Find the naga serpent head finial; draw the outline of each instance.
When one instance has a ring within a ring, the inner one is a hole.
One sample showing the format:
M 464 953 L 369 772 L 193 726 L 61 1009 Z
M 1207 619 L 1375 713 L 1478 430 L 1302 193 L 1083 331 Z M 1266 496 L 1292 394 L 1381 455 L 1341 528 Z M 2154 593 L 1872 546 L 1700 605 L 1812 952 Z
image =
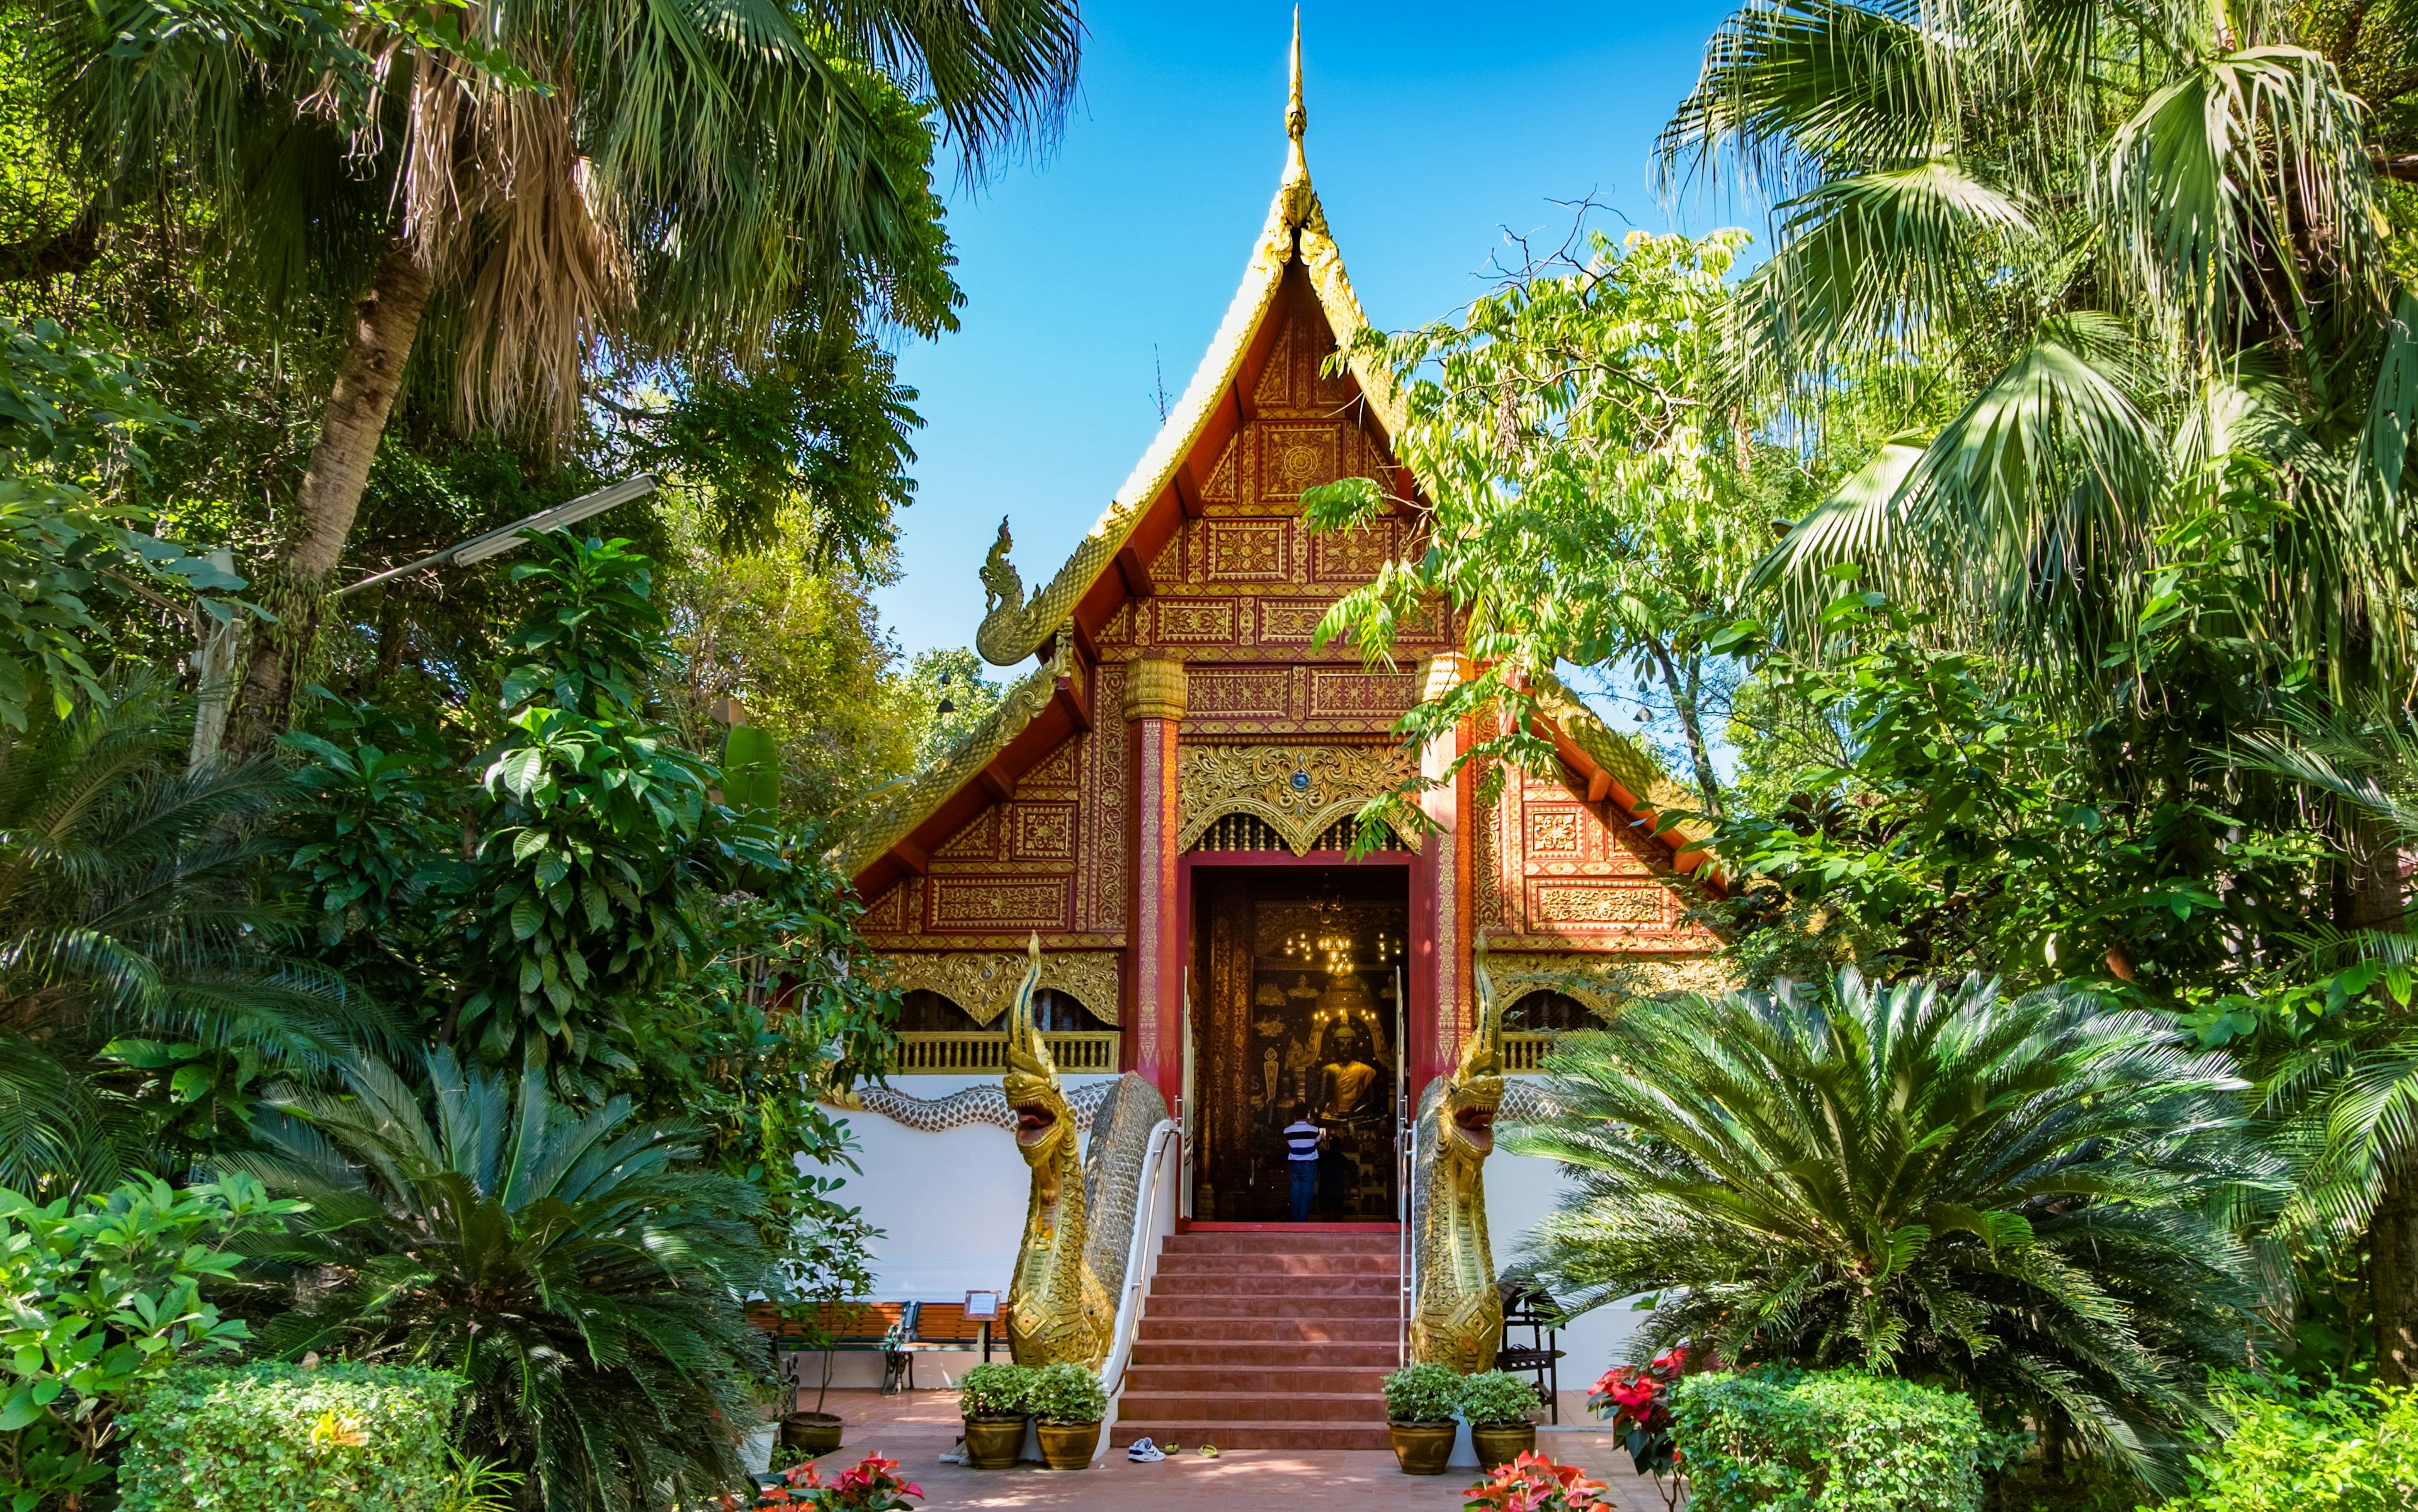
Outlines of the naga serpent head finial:
M 1013 542 L 1008 517 L 1003 515 L 994 542 L 978 574 L 985 588 L 987 617 L 1002 614 L 1013 615 L 1023 607 L 1024 590 L 1020 576 L 1010 558 Z
M 1017 1119 L 1016 1141 L 1028 1165 L 1040 1165 L 1054 1155 L 1061 1141 L 1072 1136 L 1074 1124 L 1050 1052 L 1033 1016 L 1043 958 L 1036 932 L 1029 943 L 1030 964 L 1015 994 L 1011 1009 L 1003 1086 L 1004 1096 Z
M 1492 1150 L 1494 1123 L 1504 1092 L 1500 1015 L 1488 964 L 1485 932 L 1480 929 L 1474 942 L 1473 978 L 1477 1017 L 1446 1092 L 1446 1136 L 1455 1154 L 1481 1160 Z

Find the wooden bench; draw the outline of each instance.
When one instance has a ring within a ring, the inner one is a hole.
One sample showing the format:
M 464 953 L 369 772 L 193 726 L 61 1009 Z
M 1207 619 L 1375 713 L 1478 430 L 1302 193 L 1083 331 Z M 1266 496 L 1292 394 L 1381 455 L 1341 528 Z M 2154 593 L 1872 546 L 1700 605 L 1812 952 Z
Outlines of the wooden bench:
M 768 1336 L 777 1371 L 782 1353 L 879 1352 L 884 1357 L 882 1393 L 913 1388 L 913 1353 L 937 1351 L 980 1352 L 987 1361 L 992 1347 L 989 1321 L 964 1318 L 964 1303 L 907 1301 L 834 1305 L 819 1309 L 812 1331 L 800 1321 L 785 1318 L 777 1306 L 769 1302 L 748 1303 L 746 1313 L 750 1325 Z M 816 1338 L 817 1332 L 829 1336 L 828 1345 Z

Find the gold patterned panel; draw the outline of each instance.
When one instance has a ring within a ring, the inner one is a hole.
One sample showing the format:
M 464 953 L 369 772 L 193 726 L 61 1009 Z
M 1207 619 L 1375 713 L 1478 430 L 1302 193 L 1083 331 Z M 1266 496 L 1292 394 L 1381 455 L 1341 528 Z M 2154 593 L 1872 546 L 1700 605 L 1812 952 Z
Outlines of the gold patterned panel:
M 1609 880 L 1531 880 L 1529 916 L 1536 925 L 1549 930 L 1553 926 L 1600 927 L 1662 925 L 1669 918 L 1671 899 L 1667 890 L 1657 881 L 1629 882 Z
M 1258 634 L 1262 642 L 1307 645 L 1312 641 L 1319 624 L 1332 606 L 1331 600 L 1268 599 L 1259 604 Z
M 901 991 L 932 990 L 955 1003 L 981 1025 L 989 1025 L 1008 1007 L 1029 962 L 1025 951 L 971 951 L 965 952 L 896 953 L 884 957 L 886 983 Z M 1119 970 L 1116 952 L 1044 952 L 1040 986 L 1073 996 L 1095 1017 L 1111 1025 L 1119 1023 Z
M 1615 1013 L 1635 998 L 1677 991 L 1718 993 L 1735 985 L 1719 960 L 1711 957 L 1648 957 L 1603 953 L 1514 953 L 1496 951 L 1489 958 L 1498 999 L 1507 1007 L 1522 998 L 1539 990 L 1558 991 L 1599 1012 Z
M 1308 487 L 1332 481 L 1341 473 L 1342 426 L 1324 422 L 1263 422 L 1260 428 L 1261 494 L 1265 499 L 1295 499 Z
M 1211 521 L 1206 527 L 1206 580 L 1213 582 L 1266 581 L 1284 580 L 1289 574 L 1290 527 L 1284 520 Z
M 1186 744 L 1179 754 L 1179 849 L 1188 849 L 1219 816 L 1234 813 L 1253 814 L 1270 824 L 1296 855 L 1307 854 L 1328 826 L 1355 813 L 1370 798 L 1391 790 L 1417 774 L 1414 760 L 1397 746 L 1308 746 Z M 1422 838 L 1416 829 L 1397 830 L 1405 845 L 1416 850 Z
M 1376 672 L 1354 669 L 1315 669 L 1309 673 L 1309 715 L 1317 719 L 1357 715 L 1396 716 L 1409 709 L 1416 697 L 1415 674 Z
M 1063 930 L 1069 927 L 1072 877 L 999 878 L 995 876 L 932 877 L 931 926 L 936 929 L 990 932 L 1012 929 Z
M 1293 678 L 1289 668 L 1196 670 L 1188 677 L 1187 712 L 1194 716 L 1282 718 L 1290 712 Z
M 1384 563 L 1397 557 L 1397 526 L 1391 521 L 1377 521 L 1351 530 L 1320 533 L 1312 538 L 1312 577 L 1321 582 L 1359 584 L 1373 579 Z
M 1014 805 L 1014 854 L 1018 860 L 1072 860 L 1075 853 L 1076 805 L 1071 802 L 1034 803 L 1027 802 Z
M 1182 600 L 1163 599 L 1156 605 L 1157 628 L 1156 638 L 1162 642 L 1175 644 L 1229 644 L 1236 638 L 1236 603 L 1231 600 Z

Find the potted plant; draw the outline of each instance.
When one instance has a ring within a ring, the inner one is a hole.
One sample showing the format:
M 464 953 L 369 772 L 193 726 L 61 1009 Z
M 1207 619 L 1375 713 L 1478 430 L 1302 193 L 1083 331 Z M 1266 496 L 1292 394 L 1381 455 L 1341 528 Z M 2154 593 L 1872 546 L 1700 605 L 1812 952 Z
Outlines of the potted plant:
M 1522 1455 L 1535 1453 L 1537 1435 L 1534 1416 L 1541 1405 L 1536 1387 L 1528 1381 L 1509 1372 L 1495 1370 L 1471 1375 L 1461 1382 L 1457 1404 L 1462 1417 L 1470 1425 L 1473 1448 L 1482 1468 L 1490 1469 L 1513 1462 Z
M 976 1469 L 1005 1469 L 1014 1467 L 1021 1448 L 1035 1370 L 1004 1363 L 986 1363 L 968 1369 L 959 1379 L 960 1407 L 967 1465 Z
M 1392 1445 L 1403 1473 L 1416 1474 L 1443 1474 L 1452 1451 L 1457 1426 L 1454 1418 L 1461 1378 L 1446 1367 L 1431 1364 L 1414 1365 L 1387 1375 L 1383 1383 Z
M 844 1426 L 840 1417 L 823 1411 L 835 1360 L 831 1324 L 847 1304 L 867 1297 L 874 1284 L 869 1244 L 883 1235 L 864 1219 L 859 1209 L 840 1206 L 826 1194 L 840 1184 L 836 1179 L 804 1177 L 788 1196 L 799 1215 L 778 1267 L 789 1295 L 782 1304 L 781 1314 L 802 1333 L 807 1350 L 822 1353 L 816 1408 L 811 1412 L 797 1411 L 797 1396 L 803 1385 L 791 1375 L 790 1412 L 782 1423 L 781 1439 L 785 1447 L 815 1457 L 840 1447 Z
M 1051 1470 L 1082 1470 L 1088 1468 L 1097 1449 L 1108 1404 L 1107 1393 L 1095 1373 L 1080 1366 L 1064 1361 L 1042 1367 L 1032 1378 L 1028 1398 L 1046 1465 Z

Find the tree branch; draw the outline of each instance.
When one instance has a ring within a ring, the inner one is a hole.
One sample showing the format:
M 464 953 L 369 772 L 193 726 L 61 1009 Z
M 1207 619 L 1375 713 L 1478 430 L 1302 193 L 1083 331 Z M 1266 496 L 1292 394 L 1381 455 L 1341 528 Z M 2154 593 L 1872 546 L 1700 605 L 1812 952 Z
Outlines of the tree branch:
M 95 261 L 100 250 L 101 203 L 98 198 L 89 203 L 65 230 L 53 235 L 0 244 L 0 282 L 20 282 L 47 279 L 82 270 Z

